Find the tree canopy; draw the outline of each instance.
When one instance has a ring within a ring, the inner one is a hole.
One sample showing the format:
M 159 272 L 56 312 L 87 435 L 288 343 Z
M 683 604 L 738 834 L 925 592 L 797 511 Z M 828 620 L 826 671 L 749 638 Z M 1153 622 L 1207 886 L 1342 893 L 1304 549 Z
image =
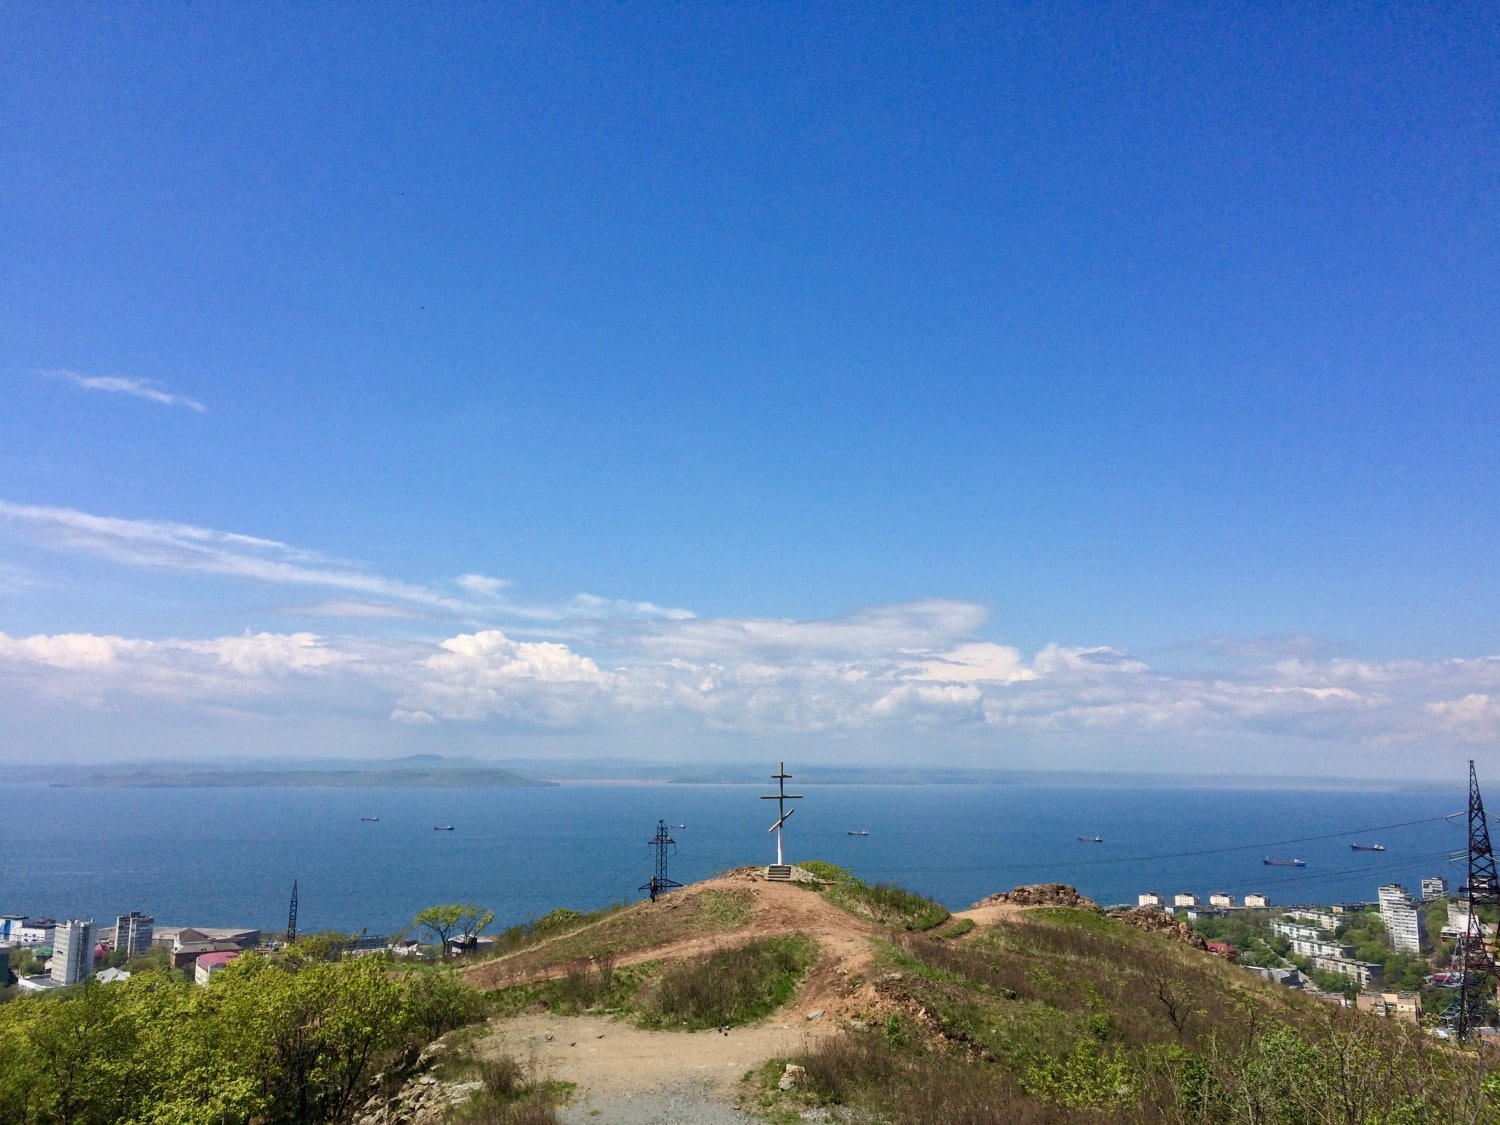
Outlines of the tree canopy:
M 447 971 L 430 968 L 393 972 L 389 963 L 371 957 L 297 964 L 252 953 L 235 960 L 203 988 L 161 972 L 140 972 L 126 982 L 104 985 L 93 983 L 0 1005 L 0 1120 L 14 1125 L 60 1122 L 81 1125 L 281 1125 L 348 1122 L 366 1095 L 372 1074 L 400 1052 L 479 1016 L 479 998 Z
M 426 908 L 414 917 L 413 925 L 432 934 L 441 948 L 443 957 L 448 957 L 449 941 L 457 937 L 463 945 L 471 944 L 494 919 L 494 913 L 474 903 L 437 905 Z

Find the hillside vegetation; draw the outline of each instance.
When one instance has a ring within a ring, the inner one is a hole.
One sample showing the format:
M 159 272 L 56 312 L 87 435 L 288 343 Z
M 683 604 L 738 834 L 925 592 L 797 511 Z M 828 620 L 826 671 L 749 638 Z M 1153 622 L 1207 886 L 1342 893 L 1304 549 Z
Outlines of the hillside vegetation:
M 412 969 L 376 959 L 328 961 L 316 950 L 240 958 L 202 989 L 161 973 L 141 972 L 125 984 L 91 985 L 0 1005 L 0 1122 L 149 1125 L 273 1125 L 309 1122 L 478 1122 L 547 1125 L 560 1102 L 626 1090 L 638 1098 L 687 1074 L 718 1074 L 703 1097 L 726 1099 L 736 1078 L 741 1105 L 773 1123 L 819 1119 L 858 1123 L 1119 1122 L 1236 1125 L 1424 1125 L 1436 1121 L 1500 1124 L 1500 1078 L 1489 1052 L 1438 1041 L 1412 1025 L 1384 1021 L 1276 987 L 1169 935 L 1137 928 L 1086 903 L 1061 908 L 1032 902 L 1079 901 L 1071 888 L 1042 887 L 992 898 L 956 915 L 903 888 L 871 886 L 834 867 L 808 863 L 816 879 L 774 883 L 748 868 L 645 902 L 586 915 L 563 909 L 506 932 L 498 954 L 451 968 Z
M 1146 1122 L 1415 1124 L 1435 1120 L 1500 1122 L 1500 1084 L 1490 1059 L 1431 1038 L 1415 1027 L 1380 1020 L 1273 986 L 1190 945 L 1132 927 L 1091 907 L 1004 907 L 1000 916 L 977 909 L 955 915 L 901 888 L 870 886 L 830 865 L 808 863 L 820 883 L 756 885 L 753 895 L 731 880 L 689 889 L 672 909 L 640 907 L 612 917 L 612 925 L 576 931 L 566 943 L 547 943 L 474 971 L 500 987 L 500 1011 L 612 1011 L 645 1027 L 710 1026 L 758 1020 L 764 1005 L 722 1010 L 696 1022 L 671 1008 L 664 981 L 694 979 L 704 993 L 740 972 L 752 978 L 764 935 L 776 930 L 820 935 L 817 955 L 803 969 L 789 963 L 778 970 L 781 987 L 800 979 L 797 1013 L 826 1011 L 839 1030 L 815 1037 L 806 1051 L 766 1062 L 745 1097 L 767 1120 L 792 1122 L 811 1109 L 835 1111 L 851 1122 Z M 523 964 L 530 980 L 503 985 L 508 975 Z M 788 1062 L 803 1069 L 796 1081 L 782 1082 Z M 700 942 L 705 929 L 713 930 L 713 950 Z M 834 935 L 845 942 L 841 960 L 833 948 Z M 851 960 L 850 940 L 864 952 Z

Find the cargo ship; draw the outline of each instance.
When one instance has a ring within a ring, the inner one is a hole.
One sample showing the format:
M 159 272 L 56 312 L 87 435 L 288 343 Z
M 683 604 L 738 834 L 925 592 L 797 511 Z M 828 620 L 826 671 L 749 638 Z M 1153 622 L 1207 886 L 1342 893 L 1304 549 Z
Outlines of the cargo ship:
M 1377 843 L 1366 845 L 1351 843 L 1351 850 L 1359 852 L 1383 852 L 1386 850 L 1384 845 Z
M 1282 867 L 1306 867 L 1306 862 L 1299 859 L 1279 859 L 1265 858 L 1263 861 L 1264 865 Z

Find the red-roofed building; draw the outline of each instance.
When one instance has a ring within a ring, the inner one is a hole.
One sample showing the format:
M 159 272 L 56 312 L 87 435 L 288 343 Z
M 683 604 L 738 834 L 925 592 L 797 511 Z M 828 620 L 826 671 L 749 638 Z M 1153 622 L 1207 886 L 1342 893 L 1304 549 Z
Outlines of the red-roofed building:
M 240 956 L 240 951 L 222 951 L 206 953 L 198 957 L 195 963 L 195 982 L 200 985 L 207 985 L 213 973 L 220 971 L 229 963 Z
M 1231 961 L 1235 960 L 1237 953 L 1236 947 L 1232 944 L 1214 941 L 1206 941 L 1207 952 Z

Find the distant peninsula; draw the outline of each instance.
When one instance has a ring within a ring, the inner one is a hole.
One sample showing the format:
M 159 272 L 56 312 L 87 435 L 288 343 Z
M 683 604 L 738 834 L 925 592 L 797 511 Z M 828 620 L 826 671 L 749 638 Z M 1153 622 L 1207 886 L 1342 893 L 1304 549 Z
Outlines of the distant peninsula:
M 239 788 L 262 787 L 381 788 L 506 788 L 555 786 L 557 782 L 532 779 L 506 769 L 479 767 L 421 769 L 252 769 L 177 771 L 150 769 L 116 773 L 99 773 L 52 783 L 65 787 L 149 788 Z

